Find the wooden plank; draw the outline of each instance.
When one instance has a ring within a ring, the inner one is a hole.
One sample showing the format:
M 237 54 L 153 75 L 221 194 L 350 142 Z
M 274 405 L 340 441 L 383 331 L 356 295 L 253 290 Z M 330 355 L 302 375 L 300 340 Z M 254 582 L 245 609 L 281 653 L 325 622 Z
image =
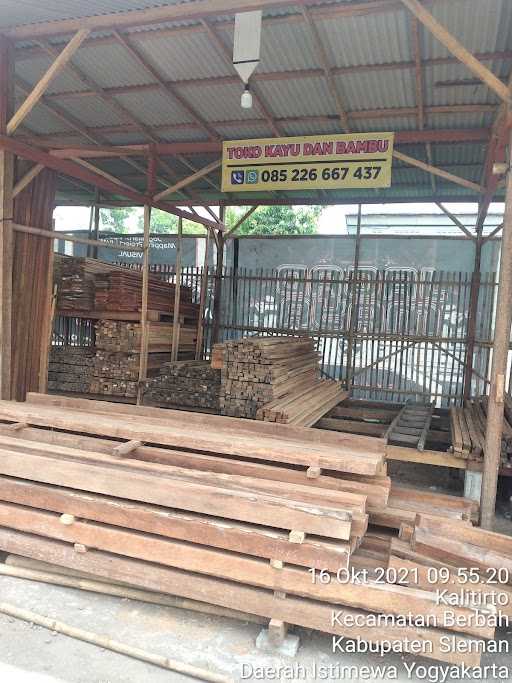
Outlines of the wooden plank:
M 326 417 L 319 420 L 315 425 L 317 428 L 336 431 L 358 434 L 362 434 L 373 437 L 382 438 L 386 429 L 386 426 L 382 424 L 353 420 Z
M 416 526 L 429 532 L 429 533 L 449 539 L 454 537 L 459 541 L 483 548 L 488 548 L 495 552 L 500 553 L 512 557 L 512 537 L 471 526 L 466 524 L 443 520 L 439 518 L 433 518 L 426 514 L 419 514 L 416 522 Z
M 366 582 L 356 583 L 331 581 L 327 583 L 312 582 L 310 573 L 306 569 L 284 566 L 277 570 L 268 562 L 195 545 L 143 535 L 90 522 L 78 522 L 68 527 L 61 524 L 57 515 L 0 503 L 0 514 L 1 526 L 74 544 L 78 543 L 98 550 L 183 570 L 277 591 L 339 605 L 391 614 L 430 615 L 441 623 L 446 610 L 444 605 L 438 603 L 435 593 L 395 585 Z M 487 626 L 476 626 L 469 624 L 462 627 L 456 626 L 449 630 L 484 638 L 493 638 L 494 628 Z M 465 607 L 452 606 L 453 613 L 460 618 L 474 618 L 474 611 Z
M 22 177 L 17 181 L 13 189 L 13 199 L 24 190 L 32 181 L 45 167 L 41 164 L 34 164 L 30 170 Z
M 287 563 L 320 569 L 327 569 L 335 572 L 348 565 L 349 545 L 343 542 L 327 542 L 315 537 L 309 537 L 301 544 L 290 543 L 286 532 L 264 527 L 208 516 L 189 513 L 181 513 L 175 510 L 53 486 L 44 485 L 17 479 L 1 477 L 0 500 L 60 514 L 71 514 L 77 519 L 84 519 L 168 538 L 195 543 L 267 559 L 275 558 Z
M 502 568 L 508 572 L 512 572 L 512 558 L 487 549 L 472 545 L 456 539 L 453 535 L 448 539 L 430 533 L 421 528 L 415 528 L 411 545 L 413 549 L 423 552 L 443 561 L 463 567 L 475 567 L 485 571 L 489 568 L 498 569 Z
M 467 465 L 466 461 L 462 458 L 458 458 L 446 452 L 434 451 L 426 449 L 421 452 L 411 448 L 392 445 L 386 445 L 386 455 L 387 459 L 394 460 L 447 467 L 458 469 L 466 469 Z
M 143 446 L 132 453 L 132 457 L 145 461 L 171 465 L 191 469 L 260 478 L 337 490 L 352 492 L 366 496 L 368 503 L 377 506 L 385 506 L 388 499 L 390 484 L 390 477 L 367 477 L 345 474 L 343 478 L 329 476 L 323 473 L 313 482 L 306 477 L 306 471 L 274 465 L 269 465 L 237 460 L 210 455 Z M 84 450 L 112 454 L 117 442 L 80 435 L 70 434 L 44 429 L 30 428 L 25 425 L 20 427 L 16 435 L 25 440 L 59 445 Z M 0 425 L 0 433 L 12 436 L 11 426 Z
M 74 570 L 83 571 L 114 580 L 137 585 L 144 588 L 236 609 L 243 605 L 243 609 L 250 613 L 271 618 L 279 618 L 285 622 L 341 635 L 348 638 L 354 638 L 354 627 L 344 626 L 342 620 L 332 618 L 333 609 L 331 605 L 292 597 L 278 598 L 270 592 L 205 576 L 193 574 L 125 558 L 117 558 L 107 553 L 91 550 L 85 555 L 76 554 L 68 545 L 0 528 L 0 547 L 7 552 L 67 567 Z M 424 654 L 431 658 L 449 662 L 477 666 L 481 657 L 471 649 L 463 654 L 457 653 L 472 639 L 454 634 L 455 642 L 461 645 L 445 652 L 441 645 L 441 637 L 449 634 L 445 630 L 398 627 L 390 625 L 384 628 L 360 626 L 356 630 L 361 639 L 373 642 L 386 641 L 392 638 L 403 639 L 407 650 L 407 643 L 420 638 L 432 643 L 432 653 L 428 647 Z M 364 612 L 344 607 L 344 613 L 364 623 Z
M 178 359 L 178 355 L 180 335 L 179 312 L 180 308 L 181 290 L 182 256 L 182 237 L 183 229 L 182 220 L 181 216 L 178 220 L 178 235 L 176 255 L 175 278 L 174 305 L 173 324 L 171 353 L 171 361 L 175 361 Z
M 163 425 L 160 419 L 145 417 L 139 422 L 127 416 L 116 416 L 116 420 L 108 416 L 76 410 L 72 412 L 39 405 L 21 404 L 2 401 L 0 405 L 0 415 L 2 419 L 28 423 L 35 426 L 45 426 L 97 435 L 164 444 L 168 446 L 192 448 L 196 450 L 234 455 L 247 458 L 276 461 L 350 472 L 355 474 L 374 475 L 381 473 L 382 461 L 379 456 L 368 456 L 353 449 L 336 450 L 332 445 L 306 444 L 260 435 L 250 441 L 244 431 L 229 430 L 202 433 L 184 419 L 183 412 L 178 413 L 180 424 L 176 425 L 167 420 L 167 425 Z M 208 416 L 209 421 L 217 416 Z
M 117 468 L 113 477 L 111 467 L 79 462 L 66 461 L 25 451 L 23 457 L 16 451 L 2 450 L 0 472 L 5 475 L 82 490 L 186 510 L 255 523 L 278 528 L 301 529 L 307 533 L 345 540 L 351 537 L 351 513 L 330 510 L 323 512 L 319 508 L 280 499 L 273 496 L 257 495 L 240 491 L 235 491 L 147 474 L 126 469 L 127 465 Z
M 90 33 L 90 29 L 82 28 L 74 35 L 35 86 L 23 103 L 9 121 L 7 128 L 7 134 L 12 136 L 27 116 L 38 103 L 52 81 L 59 75 Z

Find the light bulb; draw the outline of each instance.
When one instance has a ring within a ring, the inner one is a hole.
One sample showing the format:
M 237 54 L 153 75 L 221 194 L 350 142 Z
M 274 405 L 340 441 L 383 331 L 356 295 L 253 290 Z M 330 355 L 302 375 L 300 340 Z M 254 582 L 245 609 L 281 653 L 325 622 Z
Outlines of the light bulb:
M 248 85 L 246 85 L 245 89 L 242 94 L 241 99 L 241 107 L 245 109 L 251 109 L 253 104 L 253 98 Z

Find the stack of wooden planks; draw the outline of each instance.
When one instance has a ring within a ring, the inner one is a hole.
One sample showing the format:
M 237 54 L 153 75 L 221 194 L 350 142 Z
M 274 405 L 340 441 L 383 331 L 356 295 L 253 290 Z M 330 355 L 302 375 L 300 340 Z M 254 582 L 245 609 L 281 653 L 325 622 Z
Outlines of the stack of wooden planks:
M 310 426 L 347 396 L 337 382 L 320 378 L 318 355 L 314 347 L 314 340 L 309 337 L 248 337 L 240 340 L 225 342 L 222 346 L 221 412 L 225 415 L 306 426 Z M 218 366 L 219 350 L 214 349 L 213 358 L 214 367 Z
M 182 409 L 206 410 L 218 413 L 219 409 L 221 374 L 220 370 L 212 368 L 209 361 L 189 361 L 185 360 L 165 364 L 160 370 L 158 376 L 154 377 L 147 381 L 144 393 L 144 403 L 149 405 L 166 406 Z
M 378 644 L 400 641 L 406 653 L 419 641 L 429 643 L 421 655 L 453 664 L 479 665 L 480 654 L 468 648 L 477 639 L 491 639 L 494 634 L 494 624 L 474 619 L 476 607 L 463 596 L 444 608 L 433 589 L 373 580 L 376 569 L 389 563 L 394 540 L 389 530 L 367 529 L 369 509 L 386 511 L 390 490 L 384 459 L 384 444 L 377 439 L 290 426 L 167 410 L 30 394 L 25 404 L 0 401 L 0 550 L 95 576 L 105 581 L 120 582 L 337 635 Z M 396 504 L 412 505 L 410 492 L 393 492 Z M 368 574 L 354 578 L 342 573 L 353 568 L 368 570 Z M 433 509 L 440 515 L 453 509 L 445 502 Z M 451 637 L 454 647 L 442 648 L 442 638 Z M 458 516 L 438 517 L 453 526 Z M 322 580 L 312 580 L 312 568 L 322 573 Z M 457 618 L 450 623 L 444 619 L 447 610 Z
M 106 320 L 100 320 L 95 325 L 95 343 L 97 348 L 104 351 L 120 353 L 140 353 L 142 329 L 140 323 Z M 164 322 L 149 322 L 148 327 L 148 353 L 169 353 L 172 346 L 173 324 Z M 195 345 L 197 334 L 197 328 L 180 326 L 179 335 L 179 356 L 185 360 L 187 354 L 193 354 L 195 350 Z
M 48 376 L 48 390 L 55 392 L 63 392 L 90 393 L 95 356 L 95 349 L 90 347 L 61 346 L 63 347 L 52 347 L 50 352 Z
M 450 415 L 452 439 L 452 452 L 456 457 L 474 460 L 482 460 L 484 456 L 488 403 L 488 396 L 480 396 L 471 401 L 466 401 L 464 407 L 455 407 L 450 409 Z M 502 458 L 505 462 L 512 453 L 512 399 L 506 394 L 502 435 L 501 450 Z
M 60 256 L 56 258 L 54 281 L 57 287 L 57 312 L 61 314 L 106 319 L 130 320 L 139 316 L 142 306 L 142 272 L 89 258 Z M 152 274 L 149 279 L 148 300 L 149 319 L 155 314 L 173 316 L 175 285 L 167 282 Z M 190 287 L 181 286 L 180 295 L 180 324 L 197 325 L 199 305 L 192 302 L 192 291 Z
M 440 594 L 447 593 L 451 596 L 459 594 L 481 605 L 484 612 L 488 610 L 497 616 L 497 623 L 504 625 L 512 616 L 512 537 L 474 527 L 468 521 L 444 518 L 424 512 L 419 514 L 409 523 L 403 523 L 398 538 L 391 538 L 388 567 L 402 576 L 406 585 L 423 590 L 438 590 Z

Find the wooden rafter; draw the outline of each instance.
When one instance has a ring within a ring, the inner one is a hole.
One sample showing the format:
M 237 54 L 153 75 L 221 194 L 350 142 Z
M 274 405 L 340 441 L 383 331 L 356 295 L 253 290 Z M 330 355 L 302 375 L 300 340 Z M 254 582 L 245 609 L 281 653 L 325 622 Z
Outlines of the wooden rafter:
M 407 164 L 417 167 L 427 172 L 438 176 L 442 178 L 478 193 L 482 192 L 483 188 L 478 184 L 461 177 L 448 172 L 444 170 L 426 163 L 408 155 L 402 153 L 395 150 L 393 156 Z
M 227 232 L 224 233 L 224 240 L 226 241 L 229 239 L 234 238 L 235 234 L 240 227 L 258 207 L 258 205 L 254 205 L 247 211 L 242 215 L 240 219 L 236 222 L 234 226 L 230 228 Z
M 59 159 L 47 153 L 40 149 L 28 146 L 10 136 L 0 136 L 0 150 L 8 151 L 21 157 L 43 165 L 59 172 L 86 182 L 103 191 L 123 196 L 132 201 L 136 205 L 140 204 L 145 205 L 149 204 L 153 207 L 188 219 L 191 215 L 165 202 L 155 200 L 135 191 L 119 185 L 69 160 Z M 222 230 L 224 226 L 197 215 L 193 220 L 207 226 Z
M 190 176 L 179 181 L 172 186 L 169 187 L 155 196 L 155 200 L 159 201 L 160 200 L 189 185 L 199 179 L 207 175 L 218 168 L 221 164 L 220 158 L 215 160 L 203 168 L 198 170 Z
M 23 103 L 11 118 L 7 126 L 7 134 L 12 135 L 17 129 L 37 104 L 50 84 L 63 70 L 80 47 L 91 31 L 87 29 L 80 29 L 73 37 L 61 52 L 57 54 L 55 60 L 34 87 Z
M 160 90 L 168 94 L 179 103 L 183 110 L 187 112 L 210 137 L 214 139 L 218 139 L 219 135 L 197 111 L 179 92 L 175 83 L 165 80 L 154 66 L 144 57 L 127 36 L 120 33 L 116 30 L 114 35 L 119 44 L 126 49 L 134 61 L 146 71 L 157 83 Z
M 420 27 L 417 18 L 413 16 L 411 19 L 411 31 L 415 69 L 415 82 L 418 125 L 420 130 L 424 130 L 425 126 L 425 112 L 423 68 L 421 50 Z M 426 149 L 427 161 L 431 166 L 433 163 L 433 157 L 431 143 L 426 143 Z M 431 174 L 430 177 L 433 194 L 436 194 L 436 187 L 435 176 Z
M 328 56 L 316 25 L 308 9 L 303 5 L 302 13 L 311 34 L 318 59 L 322 67 L 324 76 L 330 93 L 334 99 L 336 106 L 336 110 L 343 130 L 349 133 L 350 127 L 347 112 L 339 94 L 331 69 Z
M 41 164 L 34 164 L 25 174 L 24 176 L 17 181 L 13 189 L 12 194 L 14 198 L 28 186 L 32 181 L 45 167 Z
M 417 0 L 401 0 L 404 4 L 429 31 L 462 63 L 476 76 L 483 82 L 505 102 L 510 102 L 510 93 L 506 84 L 498 78 L 466 49 L 441 23 L 437 21 L 431 13 Z
M 161 141 L 159 137 L 154 133 L 152 129 L 142 122 L 130 111 L 117 100 L 114 95 L 110 94 L 86 74 L 85 72 L 70 61 L 65 64 L 75 77 L 83 84 L 94 92 L 96 96 L 108 105 L 121 119 L 128 120 L 152 142 L 157 143 Z M 42 46 L 48 54 L 54 57 L 58 55 L 58 50 L 53 46 L 47 42 L 43 42 Z M 174 171 L 165 161 L 160 160 L 160 164 L 171 178 L 177 177 Z M 168 184 L 164 179 L 159 177 L 158 180 L 162 185 L 167 186 Z M 192 168 L 187 159 L 180 159 L 190 168 Z M 213 186 L 217 190 L 220 188 Z
M 436 202 L 436 204 L 451 221 L 470 239 L 475 240 L 477 236 L 473 234 L 461 221 L 440 202 Z

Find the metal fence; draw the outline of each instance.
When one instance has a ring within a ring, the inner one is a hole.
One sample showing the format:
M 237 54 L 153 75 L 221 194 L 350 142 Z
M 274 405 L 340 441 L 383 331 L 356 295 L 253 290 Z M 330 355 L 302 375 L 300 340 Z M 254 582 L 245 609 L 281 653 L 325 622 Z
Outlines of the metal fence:
M 273 270 L 225 269 L 222 276 L 219 327 L 219 342 L 251 335 L 307 334 L 314 338 L 320 355 L 322 372 L 327 376 L 352 384 L 355 397 L 385 401 L 426 400 L 444 406 L 461 401 L 468 342 L 468 323 L 471 277 L 469 273 L 405 269 L 380 271 L 373 268 L 350 269 L 315 267 L 284 267 Z M 472 394 L 486 393 L 490 358 L 496 284 L 495 273 L 482 274 L 480 279 Z M 204 318 L 204 356 L 208 357 L 211 349 L 215 271 L 210 268 Z M 182 270 L 181 284 L 192 287 L 192 301 L 199 302 L 202 268 L 189 267 Z M 174 266 L 158 265 L 150 269 L 170 282 L 175 279 Z M 67 334 L 73 337 L 70 341 L 87 339 L 91 329 L 76 329 L 68 320 Z

